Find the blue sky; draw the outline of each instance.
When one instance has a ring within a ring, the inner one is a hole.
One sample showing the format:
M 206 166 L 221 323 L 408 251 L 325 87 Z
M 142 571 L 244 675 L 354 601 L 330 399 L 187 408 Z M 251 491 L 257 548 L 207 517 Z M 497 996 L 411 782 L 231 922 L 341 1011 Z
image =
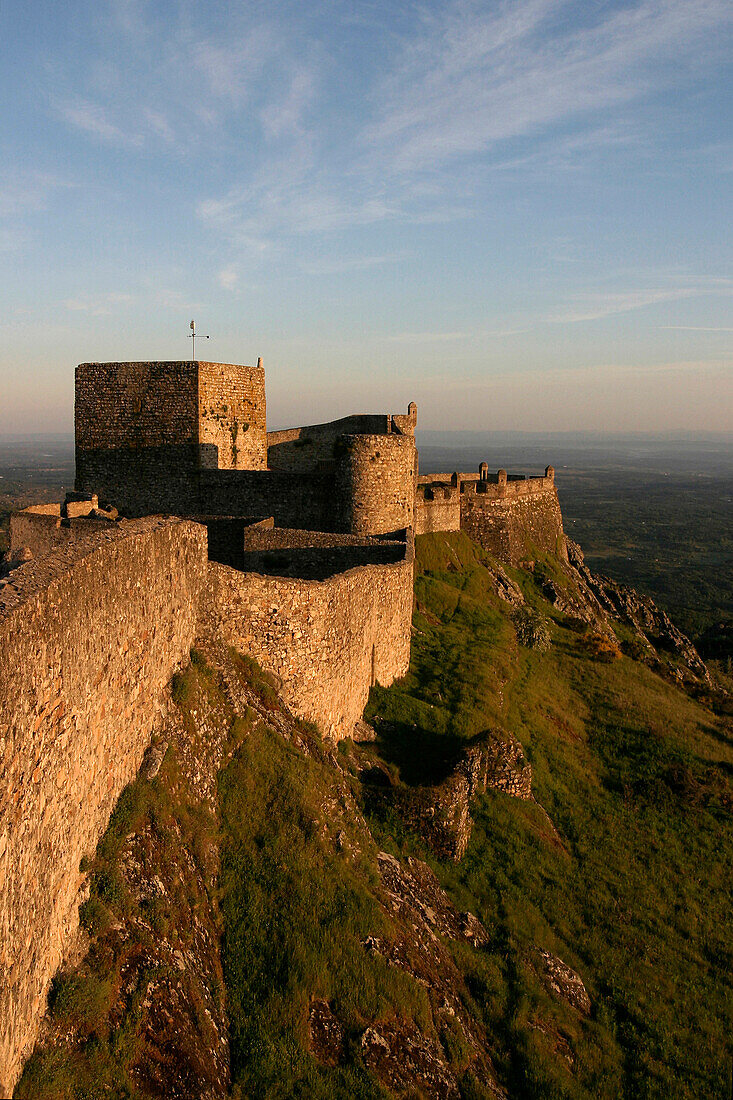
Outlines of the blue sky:
M 363 410 L 399 409 L 415 398 L 424 428 L 667 430 L 733 428 L 733 277 L 731 251 L 733 8 L 729 0 L 556 0 L 383 2 L 147 3 L 143 0 L 56 3 L 6 1 L 0 9 L 3 62 L 0 72 L 0 260 L 5 277 L 0 365 L 0 432 L 63 430 L 71 427 L 74 366 L 78 361 L 187 358 L 190 316 L 213 338 L 201 347 L 201 357 L 233 362 L 265 361 L 272 428 Z

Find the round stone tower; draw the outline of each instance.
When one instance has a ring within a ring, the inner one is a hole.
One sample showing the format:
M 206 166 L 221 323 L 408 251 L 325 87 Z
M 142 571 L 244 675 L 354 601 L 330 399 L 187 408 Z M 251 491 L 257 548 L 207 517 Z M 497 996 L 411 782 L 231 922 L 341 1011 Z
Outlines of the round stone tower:
M 413 436 L 398 434 L 378 435 L 350 435 L 341 437 L 339 442 L 335 485 L 338 501 L 338 524 L 341 530 L 356 534 L 368 535 L 385 534 L 413 526 L 417 463 L 417 455 Z

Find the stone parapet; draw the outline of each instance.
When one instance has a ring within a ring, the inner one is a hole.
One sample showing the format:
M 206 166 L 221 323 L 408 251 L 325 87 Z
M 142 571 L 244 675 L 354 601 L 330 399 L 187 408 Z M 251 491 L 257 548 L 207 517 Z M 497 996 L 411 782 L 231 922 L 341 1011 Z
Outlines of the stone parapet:
M 281 696 L 297 716 L 316 723 L 327 737 L 338 739 L 352 735 L 366 703 L 370 687 L 377 682 L 386 686 L 409 670 L 414 556 L 412 537 L 408 531 L 400 562 L 364 565 L 317 581 L 241 572 L 217 563 L 210 563 L 207 602 L 208 619 L 227 643 L 252 656 L 281 682 Z
M 515 565 L 534 552 L 552 553 L 564 560 L 566 555 L 561 512 L 555 485 L 553 466 L 547 466 L 543 477 L 528 477 L 508 474 L 503 468 L 491 475 L 485 462 L 481 464 L 477 473 L 454 472 L 419 476 L 416 491 L 414 525 L 416 534 L 463 530 L 477 543 L 504 562 Z

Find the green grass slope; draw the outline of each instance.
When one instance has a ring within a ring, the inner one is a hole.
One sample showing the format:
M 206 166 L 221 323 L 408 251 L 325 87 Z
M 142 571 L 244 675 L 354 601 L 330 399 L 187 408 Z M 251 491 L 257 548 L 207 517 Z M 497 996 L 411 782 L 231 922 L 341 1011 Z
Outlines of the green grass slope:
M 487 556 L 463 535 L 426 535 L 417 540 L 413 652 L 409 676 L 389 689 L 373 689 L 367 716 L 385 730 L 376 749 L 406 785 L 433 780 L 442 760 L 466 739 L 498 724 L 517 735 L 533 768 L 533 790 L 540 806 L 491 791 L 473 802 L 474 829 L 466 856 L 459 865 L 432 863 L 456 904 L 474 910 L 492 933 L 492 946 L 482 955 L 463 960 L 478 1013 L 502 1043 L 505 1080 L 513 1097 L 715 1098 L 728 1095 L 731 1070 L 730 1010 L 733 1002 L 730 857 L 733 850 L 733 745 L 730 734 L 709 711 L 633 659 L 600 653 L 543 599 L 532 572 L 509 571 L 529 602 L 550 624 L 553 646 L 545 652 L 523 648 L 517 641 L 511 607 L 494 594 Z M 594 1003 L 587 1021 L 541 992 L 532 959 L 536 946 L 555 953 L 580 973 Z M 422 852 L 420 841 L 383 819 L 371 822 L 382 844 Z M 555 563 L 545 561 L 534 572 L 542 579 Z
M 537 560 L 533 571 L 507 570 L 531 610 L 520 611 L 496 595 L 496 564 L 462 533 L 418 538 L 412 659 L 408 676 L 390 688 L 373 688 L 367 713 L 380 737 L 367 747 L 341 743 L 338 754 L 283 709 L 272 681 L 251 661 L 225 648 L 192 652 L 192 664 L 173 679 L 170 744 L 158 774 L 128 787 L 91 862 L 91 896 L 81 912 L 87 935 L 85 958 L 68 964 L 54 984 L 46 1028 L 15 1095 L 34 1100 L 245 1098 L 497 1098 L 504 1087 L 511 1100 L 720 1098 L 730 1095 L 731 942 L 730 938 L 733 744 L 722 719 L 552 606 L 542 597 L 548 581 L 571 598 L 573 578 L 552 559 Z M 501 727 L 518 738 L 532 767 L 535 800 L 522 801 L 492 789 L 472 801 L 473 832 L 461 862 L 440 861 L 406 821 L 404 802 L 374 799 L 375 774 L 389 795 L 444 782 L 467 742 Z M 541 951 L 555 955 L 582 976 L 592 1004 L 589 1015 L 548 986 Z M 552 642 L 547 649 L 527 649 L 517 637 L 529 613 Z M 395 906 L 395 881 L 410 874 L 417 899 Z M 462 935 L 467 911 L 483 923 L 480 938 Z M 313 1026 L 314 1006 L 332 1029 L 330 1038 Z M 411 856 L 429 862 L 441 886 Z

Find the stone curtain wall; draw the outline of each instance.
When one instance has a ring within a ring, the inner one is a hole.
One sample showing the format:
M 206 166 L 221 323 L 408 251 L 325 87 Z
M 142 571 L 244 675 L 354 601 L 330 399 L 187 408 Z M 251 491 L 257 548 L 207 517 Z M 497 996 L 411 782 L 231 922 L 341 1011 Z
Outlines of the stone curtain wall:
M 336 442 L 342 435 L 359 434 L 387 434 L 390 430 L 390 416 L 386 414 L 357 414 L 326 423 L 299 427 L 268 433 L 268 464 L 271 469 L 292 471 L 296 473 L 312 469 L 323 463 L 333 463 L 336 453 Z
M 477 543 L 504 562 L 516 565 L 534 549 L 555 554 L 564 560 L 566 555 L 561 512 L 554 481 L 554 469 L 548 466 L 544 477 L 525 478 L 508 476 L 503 469 L 491 475 L 483 463 L 479 473 L 462 473 L 423 475 L 418 478 L 415 506 L 415 531 L 416 535 L 438 531 L 464 530 Z
M 273 515 L 276 526 L 303 530 L 375 535 L 392 533 L 413 525 L 417 455 L 412 437 L 395 434 L 339 437 L 336 443 L 337 459 L 323 468 L 297 471 L 274 469 L 263 471 L 202 470 L 199 475 L 199 505 L 187 510 L 188 514 L 199 512 L 267 517 Z
M 267 468 L 267 442 L 265 388 L 265 373 L 263 368 L 200 362 L 198 375 L 199 425 L 199 442 L 207 446 L 202 452 L 202 462 L 223 469 L 253 470 Z M 209 448 L 212 444 L 217 450 L 217 455 Z
M 110 530 L 110 520 L 83 517 L 61 520 L 60 505 L 38 506 L 10 515 L 10 542 L 11 550 L 19 550 L 25 547 L 31 550 L 33 557 L 42 557 L 86 539 L 92 533 Z
M 335 482 L 335 490 L 339 508 L 336 529 L 356 534 L 371 535 L 391 533 L 413 525 L 418 458 L 413 436 L 391 434 L 387 435 L 358 435 L 346 436 L 340 441 Z
M 266 527 L 259 525 L 248 527 L 244 532 L 244 552 L 238 562 L 224 560 L 225 564 L 239 565 L 243 570 L 281 576 L 320 579 L 363 565 L 392 563 L 404 560 L 405 550 L 405 535 L 400 539 L 392 539 Z
M 250 655 L 281 680 L 283 698 L 297 716 L 316 723 L 327 737 L 338 739 L 352 735 L 355 723 L 361 718 L 371 685 L 375 682 L 387 685 L 406 673 L 409 667 L 414 555 L 412 540 L 408 535 L 402 561 L 394 564 L 368 565 L 318 581 L 244 573 L 210 562 L 208 611 L 223 640 Z
M 78 921 L 77 908 L 84 876 L 79 873 L 80 858 L 93 851 L 122 789 L 135 776 L 163 706 L 166 686 L 177 665 L 186 659 L 195 636 L 199 599 L 207 575 L 205 529 L 177 520 L 146 519 L 125 525 L 51 556 L 19 567 L 0 594 L 0 1096 L 10 1096 L 45 1009 L 48 986 Z
M 564 541 L 561 511 L 553 479 L 547 477 L 512 481 L 500 485 L 478 481 L 465 482 L 461 496 L 461 528 L 477 543 L 504 562 L 515 565 L 532 553 L 533 549 L 554 554 L 564 559 L 566 554 Z
M 268 433 L 268 464 L 271 469 L 298 471 L 302 472 L 324 464 L 332 463 L 339 455 L 338 442 L 342 437 L 357 435 L 387 435 L 392 433 L 414 436 L 417 420 L 417 405 L 411 401 L 406 414 L 354 414 L 329 423 L 299 427 Z
M 277 526 L 327 531 L 332 529 L 334 505 L 333 473 L 327 475 L 314 471 L 296 475 L 280 470 L 251 471 L 211 470 L 203 469 L 198 476 L 198 506 L 190 510 L 192 514 L 199 512 L 265 517 L 272 516 Z
M 456 531 L 460 530 L 461 500 L 459 490 L 448 483 L 418 484 L 415 502 L 414 527 L 415 535 L 443 531 Z

